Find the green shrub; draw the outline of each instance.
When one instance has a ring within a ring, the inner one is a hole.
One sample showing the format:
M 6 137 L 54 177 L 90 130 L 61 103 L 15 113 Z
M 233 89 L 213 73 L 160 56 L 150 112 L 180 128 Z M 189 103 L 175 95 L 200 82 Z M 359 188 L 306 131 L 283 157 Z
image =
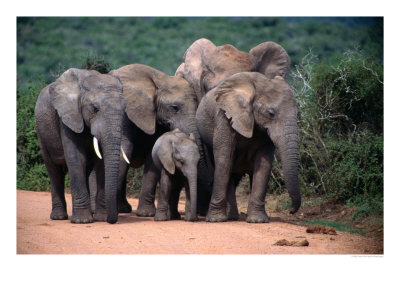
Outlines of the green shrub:
M 295 93 L 300 105 L 299 116 L 300 164 L 300 177 L 302 193 L 306 195 L 324 195 L 334 202 L 358 206 L 359 210 L 354 217 L 369 214 L 376 214 L 381 215 L 383 211 L 383 81 L 383 67 L 371 58 L 366 58 L 359 52 L 352 51 L 340 56 L 336 64 L 317 63 L 316 57 L 311 53 L 304 57 L 302 62 L 292 74 Z
M 137 196 L 134 194 L 138 194 L 140 191 L 142 181 L 143 173 L 143 167 L 135 169 L 131 168 L 129 168 L 129 169 L 127 177 L 127 184 L 126 189 L 128 197 L 129 196 Z
M 41 155 L 36 134 L 35 128 L 34 107 L 35 109 L 36 100 L 42 88 L 46 85 L 43 79 L 36 82 L 31 81 L 27 87 L 19 87 L 17 91 L 17 189 L 34 190 L 49 190 L 50 186 L 49 179 Z
M 329 160 L 330 158 L 329 172 L 326 179 L 328 190 L 334 192 L 336 201 L 361 204 L 357 200 L 361 196 L 365 198 L 383 196 L 383 137 L 373 134 L 368 131 L 364 131 L 356 134 L 350 140 L 329 140 L 326 145 L 329 150 Z
M 99 58 L 95 55 L 90 56 L 89 54 L 84 63 L 81 67 L 81 69 L 94 70 L 98 71 L 100 73 L 105 74 L 111 71 L 111 69 L 110 64 L 105 61 L 104 58 Z

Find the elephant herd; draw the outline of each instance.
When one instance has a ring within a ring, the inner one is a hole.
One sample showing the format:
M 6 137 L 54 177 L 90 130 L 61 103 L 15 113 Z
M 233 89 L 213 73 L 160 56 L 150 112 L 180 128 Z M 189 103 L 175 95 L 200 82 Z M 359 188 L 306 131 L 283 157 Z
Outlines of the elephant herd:
M 127 65 L 103 75 L 98 72 L 71 68 L 40 92 L 35 109 L 36 129 L 40 147 L 51 185 L 52 208 L 50 218 L 54 220 L 68 219 L 64 190 L 65 174 L 69 173 L 72 198 L 72 215 L 70 219 L 72 223 L 86 223 L 97 221 L 118 222 L 118 213 L 130 213 L 132 209 L 126 198 L 127 169 L 145 166 L 136 214 L 140 216 L 154 216 L 154 220 L 161 221 L 181 218 L 177 208 L 181 189 L 186 188 L 185 220 L 196 221 L 198 214 L 205 215 L 208 222 L 219 222 L 239 219 L 235 190 L 244 174 L 249 174 L 251 189 L 247 212 L 247 222 L 264 223 L 269 221 L 265 208 L 265 198 L 276 147 L 281 159 L 285 184 L 292 201 L 290 212 L 294 213 L 300 208 L 301 200 L 298 177 L 299 154 L 297 126 L 297 104 L 293 91 L 286 81 L 290 68 L 290 60 L 285 50 L 275 42 L 265 42 L 251 49 L 247 54 L 230 45 L 216 46 L 208 39 L 198 39 L 187 49 L 174 76 L 170 76 L 151 67 L 138 64 Z M 156 188 L 159 183 L 159 198 L 155 207 Z

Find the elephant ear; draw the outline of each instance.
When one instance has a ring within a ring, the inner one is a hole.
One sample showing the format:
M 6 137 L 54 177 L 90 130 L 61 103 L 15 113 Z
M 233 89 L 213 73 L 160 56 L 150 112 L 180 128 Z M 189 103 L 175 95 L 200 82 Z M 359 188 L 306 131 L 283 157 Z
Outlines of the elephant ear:
M 216 47 L 212 42 L 206 39 L 202 38 L 194 42 L 186 51 L 183 57 L 184 63 L 179 66 L 175 74 L 184 78 L 188 81 L 195 91 L 198 101 L 200 101 L 206 92 L 203 86 L 203 79 L 205 74 L 203 62 L 203 57 L 207 57 L 211 53 L 215 51 Z
M 252 107 L 252 103 L 255 95 L 255 87 L 248 72 L 242 72 L 234 75 L 225 80 L 215 88 L 215 99 L 219 108 L 224 111 L 227 118 L 231 120 L 231 126 L 240 134 L 248 138 L 251 138 L 253 133 L 254 119 Z
M 53 105 L 61 119 L 63 123 L 73 131 L 80 134 L 84 128 L 84 123 L 81 112 L 80 100 L 81 92 L 81 88 L 80 83 L 83 79 L 91 74 L 90 71 L 71 68 L 62 74 L 54 83 L 50 85 L 49 92 Z
M 272 42 L 264 42 L 253 48 L 249 52 L 253 60 L 254 65 L 252 71 L 258 72 L 264 74 L 267 78 L 272 79 L 278 75 L 282 77 L 286 80 L 288 77 L 290 69 L 290 59 L 287 53 L 282 46 L 276 43 Z
M 184 73 L 184 71 L 185 63 L 181 63 L 181 64 L 177 69 L 175 73 L 175 76 L 182 77 L 180 78 L 185 78 Z
M 171 174 L 175 174 L 175 164 L 172 157 L 173 148 L 172 143 L 170 140 L 165 140 L 167 141 L 163 143 L 158 147 L 157 154 L 159 159 L 164 168 Z
M 123 93 L 126 103 L 126 112 L 129 119 L 139 128 L 147 134 L 152 135 L 155 133 L 156 125 L 156 85 L 148 74 L 142 74 L 145 66 L 137 65 L 129 65 L 113 71 L 111 75 L 117 77 L 121 81 L 123 88 Z

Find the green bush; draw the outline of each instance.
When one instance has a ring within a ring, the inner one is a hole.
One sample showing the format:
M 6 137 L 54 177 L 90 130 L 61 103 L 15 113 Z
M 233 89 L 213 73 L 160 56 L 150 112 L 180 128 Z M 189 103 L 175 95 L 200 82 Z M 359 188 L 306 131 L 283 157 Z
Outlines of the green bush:
M 316 57 L 310 52 L 292 74 L 295 93 L 300 105 L 299 116 L 300 166 L 300 177 L 302 193 L 306 195 L 324 195 L 334 202 L 358 206 L 359 210 L 355 216 L 378 214 L 383 214 L 383 66 L 371 58 L 365 58 L 363 53 L 352 51 L 340 56 L 336 64 L 317 63 Z
M 42 88 L 46 85 L 42 79 L 35 83 L 31 81 L 27 87 L 19 87 L 17 91 L 17 189 L 34 190 L 49 190 L 50 184 L 48 176 L 41 155 L 36 134 L 34 112 L 36 100 Z
M 130 168 L 128 172 L 127 179 L 127 185 L 126 189 L 128 197 L 129 196 L 136 196 L 140 191 L 142 181 L 143 173 L 143 167 L 135 169 L 131 168 Z

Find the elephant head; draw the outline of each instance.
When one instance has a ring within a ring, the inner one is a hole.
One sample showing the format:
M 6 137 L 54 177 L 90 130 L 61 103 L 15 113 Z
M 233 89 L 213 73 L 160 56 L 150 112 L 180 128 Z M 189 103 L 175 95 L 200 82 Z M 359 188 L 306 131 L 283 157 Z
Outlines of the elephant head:
M 169 76 L 166 74 L 148 66 L 137 64 L 125 66 L 111 72 L 111 74 L 119 78 L 123 85 L 123 92 L 126 103 L 126 113 L 129 119 L 140 129 L 147 134 L 151 135 L 156 132 L 156 124 L 170 130 L 178 128 L 183 132 L 187 134 L 193 134 L 200 152 L 199 175 L 199 181 L 203 189 L 207 189 L 211 194 L 211 177 L 208 172 L 201 140 L 196 124 L 195 116 L 197 107 L 197 100 L 193 89 L 186 79 L 176 76 Z
M 183 173 L 183 175 L 187 178 L 190 196 L 190 219 L 195 219 L 197 211 L 197 169 L 200 156 L 198 148 L 193 134 L 187 135 L 176 128 L 174 131 L 166 133 L 159 138 L 154 147 L 152 153 L 154 161 L 156 155 L 166 171 L 167 170 L 170 174 L 175 174 L 176 169 Z
M 259 72 L 271 79 L 278 75 L 286 79 L 289 73 L 290 65 L 290 59 L 285 50 L 279 45 L 273 42 L 264 42 L 253 48 L 248 53 L 240 51 L 231 45 L 216 46 L 210 41 L 204 38 L 196 41 L 188 48 L 183 57 L 184 62 L 179 67 L 176 72 L 176 75 L 185 78 L 193 87 L 199 100 L 210 90 L 215 87 L 218 83 L 232 75 L 241 72 Z
M 244 137 L 252 138 L 256 131 L 265 134 L 266 138 L 270 139 L 278 150 L 282 161 L 283 171 L 285 183 L 292 201 L 291 213 L 296 212 L 300 206 L 301 202 L 301 198 L 298 177 L 299 155 L 297 124 L 297 118 L 298 106 L 293 92 L 291 88 L 282 77 L 278 75 L 271 79 L 257 72 L 242 72 L 234 75 L 221 82 L 217 87 L 207 93 L 205 97 L 211 97 L 215 102 L 218 109 L 222 110 L 230 121 L 232 128 Z
M 52 104 L 64 124 L 75 133 L 82 133 L 85 128 L 89 128 L 90 133 L 93 137 L 95 150 L 102 159 L 99 148 L 101 148 L 104 156 L 105 180 L 105 198 L 107 210 L 107 221 L 110 223 L 115 223 L 118 217 L 116 197 L 117 193 L 118 175 L 118 170 L 120 161 L 121 145 L 121 126 L 126 104 L 122 92 L 122 85 L 119 80 L 109 75 L 101 74 L 96 71 L 81 70 L 72 68 L 63 73 L 49 88 L 49 92 Z

